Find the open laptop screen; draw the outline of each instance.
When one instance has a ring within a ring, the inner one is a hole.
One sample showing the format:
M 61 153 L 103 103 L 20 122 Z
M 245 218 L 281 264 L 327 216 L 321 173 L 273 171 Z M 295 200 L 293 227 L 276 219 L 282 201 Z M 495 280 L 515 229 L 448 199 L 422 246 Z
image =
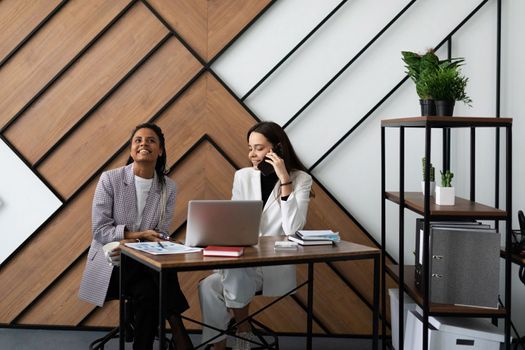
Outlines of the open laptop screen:
M 229 246 L 249 246 L 258 244 L 259 228 L 262 211 L 262 200 L 191 200 L 188 205 L 188 213 L 186 239 L 185 245 L 190 246 L 206 246 L 210 245 Z

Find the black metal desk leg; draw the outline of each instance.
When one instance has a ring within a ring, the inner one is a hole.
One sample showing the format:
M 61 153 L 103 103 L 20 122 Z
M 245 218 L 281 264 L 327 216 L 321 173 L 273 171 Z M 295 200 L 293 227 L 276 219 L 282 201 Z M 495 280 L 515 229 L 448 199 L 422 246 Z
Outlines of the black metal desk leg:
M 307 317 L 307 347 L 306 345 L 307 350 L 312 350 L 312 330 L 313 308 L 313 296 L 314 268 L 313 263 L 308 263 L 308 294 Z
M 160 270 L 159 273 L 159 332 L 159 350 L 165 350 L 165 344 L 166 336 L 165 338 L 166 307 L 167 280 L 166 277 L 167 273 Z
M 124 350 L 125 348 L 125 336 L 124 332 L 125 326 L 125 286 L 124 282 L 125 278 L 125 269 L 127 262 L 128 258 L 125 254 L 121 254 L 121 262 L 119 276 L 120 300 L 120 305 L 119 314 L 120 312 L 119 321 L 119 349 Z
M 372 346 L 373 350 L 378 350 L 378 335 L 379 313 L 379 277 L 380 273 L 379 264 L 379 255 L 375 255 L 373 260 L 374 268 L 373 304 L 373 342 Z M 384 342 L 384 336 L 383 339 Z

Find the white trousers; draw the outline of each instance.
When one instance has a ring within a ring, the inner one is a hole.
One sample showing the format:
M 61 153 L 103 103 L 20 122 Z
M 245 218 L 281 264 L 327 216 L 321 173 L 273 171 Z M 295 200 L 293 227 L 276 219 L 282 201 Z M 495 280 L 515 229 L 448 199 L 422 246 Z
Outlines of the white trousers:
M 228 308 L 241 308 L 249 304 L 257 292 L 262 290 L 263 279 L 261 267 L 255 268 L 244 268 L 217 270 L 199 283 L 199 295 L 202 317 L 202 322 L 213 327 L 224 330 L 226 329 L 231 318 Z M 220 332 L 203 325 L 202 338 L 203 343 L 217 336 Z M 226 338 L 225 333 L 211 341 L 215 343 Z

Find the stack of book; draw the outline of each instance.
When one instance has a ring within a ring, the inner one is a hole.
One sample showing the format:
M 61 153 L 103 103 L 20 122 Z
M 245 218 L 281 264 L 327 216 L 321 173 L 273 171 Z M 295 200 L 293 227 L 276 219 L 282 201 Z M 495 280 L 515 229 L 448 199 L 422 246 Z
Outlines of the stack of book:
M 206 256 L 231 257 L 239 257 L 243 255 L 244 249 L 243 247 L 231 246 L 207 246 L 207 247 L 203 249 L 203 255 Z
M 334 232 L 330 230 L 299 230 L 293 235 L 287 236 L 290 241 L 296 242 L 302 245 L 330 245 L 340 241 L 340 237 L 338 232 Z

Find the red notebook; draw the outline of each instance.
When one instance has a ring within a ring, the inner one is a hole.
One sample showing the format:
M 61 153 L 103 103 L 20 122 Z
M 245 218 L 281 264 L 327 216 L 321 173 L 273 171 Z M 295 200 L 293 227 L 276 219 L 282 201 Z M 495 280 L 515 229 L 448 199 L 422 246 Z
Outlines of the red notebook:
M 207 247 L 203 249 L 203 255 L 206 256 L 212 256 L 233 257 L 238 257 L 242 255 L 244 250 L 244 248 L 242 247 L 224 246 L 207 246 Z

